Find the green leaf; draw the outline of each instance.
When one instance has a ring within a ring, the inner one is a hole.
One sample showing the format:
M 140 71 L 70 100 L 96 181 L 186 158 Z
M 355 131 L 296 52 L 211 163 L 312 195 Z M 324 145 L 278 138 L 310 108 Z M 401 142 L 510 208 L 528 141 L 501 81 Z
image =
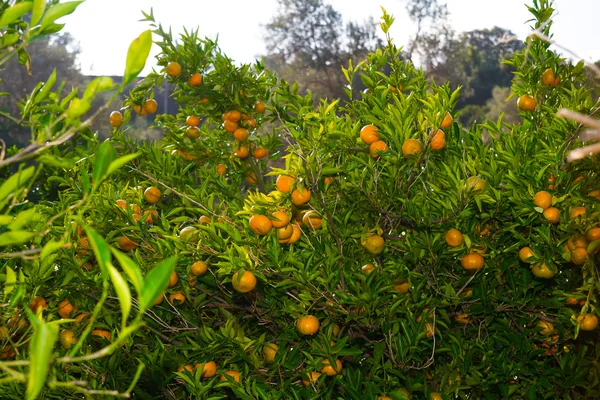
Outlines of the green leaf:
M 44 259 L 58 250 L 63 246 L 65 242 L 62 240 L 54 240 L 47 242 L 42 249 L 40 256 L 42 260 Z
M 129 154 L 121 157 L 111 162 L 106 173 L 106 176 L 108 176 L 126 164 L 130 161 L 136 158 L 142 154 L 138 151 L 137 153 Z
M 56 33 L 60 31 L 64 28 L 65 24 L 58 24 L 52 23 L 45 27 L 41 32 L 41 34 L 48 35 L 54 33 Z
M 37 233 L 23 230 L 13 231 L 7 232 L 0 234 L 0 246 L 17 245 L 23 244 L 28 242 L 37 235 Z
M 91 107 L 91 103 L 87 100 L 75 97 L 72 100 L 69 107 L 66 112 L 67 116 L 72 119 L 77 119 L 83 115 L 88 112 Z
M 146 63 L 152 44 L 152 34 L 151 30 L 147 30 L 142 32 L 139 37 L 133 40 L 129 47 L 127 55 L 126 64 L 123 82 L 123 86 L 127 85 L 132 82 L 143 69 Z
M 32 207 L 27 209 L 20 212 L 8 226 L 8 230 L 16 231 L 20 230 L 27 224 L 33 220 L 36 213 L 36 207 Z
M 112 79 L 107 77 L 98 77 L 91 81 L 87 86 L 85 91 L 83 95 L 83 100 L 89 101 L 93 99 L 97 93 L 108 91 L 114 88 L 115 85 Z
M 140 313 L 145 312 L 167 288 L 170 278 L 175 268 L 176 261 L 176 257 L 171 257 L 161 262 L 152 270 L 147 274 L 142 290 L 142 295 L 140 299 Z
M 111 248 L 112 253 L 119 263 L 121 267 L 126 273 L 137 292 L 140 297 L 142 293 L 143 281 L 143 277 L 140 269 L 138 265 L 129 257 L 115 248 Z
M 131 308 L 132 301 L 131 296 L 130 290 L 126 282 L 122 276 L 118 271 L 111 263 L 107 265 L 109 271 L 110 277 L 118 297 L 121 310 L 122 314 L 122 323 L 123 327 L 125 327 Z
M 36 95 L 34 98 L 34 103 L 38 103 L 42 101 L 47 97 L 50 92 L 56 81 L 56 69 L 55 67 L 53 71 L 41 90 Z
M 29 346 L 29 355 L 30 365 L 27 383 L 26 396 L 26 400 L 33 400 L 37 398 L 44 386 L 46 381 L 47 375 L 49 371 L 49 367 L 55 344 L 58 338 L 59 326 L 55 324 L 46 324 L 42 320 L 38 327 L 34 329 Z M 28 309 L 32 325 L 35 325 L 33 319 L 36 318 Z
M 9 198 L 16 192 L 27 185 L 33 176 L 35 171 L 35 167 L 30 167 L 14 174 L 3 183 L 0 187 L 0 209 L 3 208 L 1 204 L 5 199 Z
M 30 26 L 32 27 L 36 26 L 41 19 L 46 7 L 46 1 L 48 0 L 34 0 L 33 3 L 32 15 L 31 17 Z
M 100 146 L 97 152 L 96 157 L 93 174 L 94 185 L 98 185 L 101 181 L 105 177 L 110 164 L 112 163 L 115 158 L 116 154 L 114 149 L 111 143 L 105 140 Z
M 90 227 L 85 225 L 84 230 L 89 242 L 103 275 L 105 279 L 108 275 L 108 266 L 111 262 L 111 254 L 110 249 L 108 245 L 103 238 Z
M 64 16 L 71 14 L 83 1 L 73 1 L 56 4 L 50 7 L 42 18 L 41 22 L 42 30 L 48 26 L 53 23 L 58 19 Z
M 75 164 L 74 160 L 65 159 L 47 154 L 43 154 L 36 159 L 41 163 L 49 166 L 59 168 L 68 169 L 72 168 Z
M 7 295 L 11 293 L 14 289 L 17 281 L 16 274 L 14 270 L 8 266 L 6 266 L 6 279 L 4 289 L 4 298 L 6 299 Z
M 24 15 L 32 10 L 33 4 L 30 0 L 25 2 L 18 3 L 9 8 L 5 10 L 0 18 L 0 29 L 5 27 L 10 24 L 15 22 L 19 19 Z

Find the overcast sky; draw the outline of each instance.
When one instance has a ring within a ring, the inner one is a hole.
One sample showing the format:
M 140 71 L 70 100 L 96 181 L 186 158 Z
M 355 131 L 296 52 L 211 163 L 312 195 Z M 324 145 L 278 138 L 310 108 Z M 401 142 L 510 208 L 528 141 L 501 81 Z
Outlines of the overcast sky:
M 101 75 L 120 75 L 123 71 L 128 45 L 139 33 L 148 28 L 147 23 L 138 22 L 142 17 L 141 10 L 148 11 L 153 7 L 155 19 L 165 27 L 171 27 L 176 36 L 184 27 L 191 29 L 199 28 L 200 36 L 216 37 L 218 33 L 220 46 L 228 56 L 241 63 L 250 63 L 266 51 L 263 40 L 265 26 L 277 9 L 277 0 L 86 0 L 75 13 L 62 19 L 66 26 L 65 30 L 71 33 L 80 42 L 81 54 L 80 60 L 82 71 L 86 74 Z M 498 26 L 512 30 L 522 39 L 530 32 L 526 21 L 531 18 L 524 5 L 525 0 L 447 0 L 452 25 L 456 31 L 490 28 Z M 554 39 L 587 60 L 600 60 L 600 44 L 598 32 L 598 17 L 600 13 L 600 0 L 555 0 L 555 7 L 558 13 L 554 25 Z M 381 15 L 380 5 L 397 18 L 390 34 L 397 45 L 404 45 L 415 31 L 415 27 L 408 18 L 405 7 L 407 0 L 328 0 L 341 13 L 345 20 L 363 21 L 369 15 L 378 20 Z M 149 60 L 145 73 L 154 65 L 153 60 Z M 158 53 L 155 45 L 152 55 Z

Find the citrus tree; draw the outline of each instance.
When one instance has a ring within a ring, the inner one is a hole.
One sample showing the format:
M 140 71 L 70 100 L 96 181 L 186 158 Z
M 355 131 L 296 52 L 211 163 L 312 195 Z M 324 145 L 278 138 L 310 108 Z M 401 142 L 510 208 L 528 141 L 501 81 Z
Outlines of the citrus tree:
M 454 121 L 459 92 L 427 81 L 422 71 L 401 60 L 400 52 L 387 33 L 394 19 L 384 11 L 381 24 L 388 45 L 342 70 L 348 82 L 346 104 L 299 95 L 296 85 L 278 79 L 260 63 L 239 66 L 222 53 L 216 42 L 186 31 L 177 41 L 150 14 L 145 14 L 160 47 L 155 69 L 134 88 L 122 108 L 111 113 L 112 139 L 100 144 L 89 134 L 84 145 L 54 148 L 53 160 L 77 160 L 69 165 L 54 165 L 49 180 L 60 188 L 59 201 L 41 202 L 33 207 L 44 230 L 33 247 L 31 237 L 4 248 L 21 256 L 6 263 L 6 332 L 20 331 L 5 339 L 4 382 L 3 397 L 22 398 L 23 368 L 34 369 L 36 332 L 13 322 L 34 301 L 47 303 L 40 326 L 65 325 L 59 345 L 46 347 L 44 369 L 50 366 L 46 397 L 105 395 L 144 398 L 223 398 L 448 399 L 452 398 L 589 399 L 598 397 L 598 250 L 600 243 L 598 155 L 567 165 L 566 153 L 583 145 L 577 137 L 583 126 L 555 115 L 563 106 L 594 117 L 598 109 L 585 86 L 584 64 L 572 65 L 550 50 L 547 41 L 529 38 L 525 49 L 507 62 L 516 69 L 511 95 L 517 97 L 522 123 L 508 125 L 500 119 L 466 129 Z M 159 143 L 137 143 L 126 135 L 131 119 L 157 111 L 153 93 L 165 79 L 176 88 L 172 95 L 180 106 L 177 115 L 157 115 L 153 125 L 165 135 Z M 553 10 L 549 1 L 539 0 L 530 7 L 534 28 L 549 37 Z M 352 98 L 352 81 L 358 77 L 367 88 L 358 98 Z M 144 35 L 132 44 L 131 66 L 136 56 Z M 4 221 L 8 224 L 19 210 L 10 208 Z M 54 246 L 50 263 L 44 258 L 46 246 Z M 43 246 L 41 254 L 30 254 L 26 248 Z M 493 141 L 483 143 L 484 131 Z

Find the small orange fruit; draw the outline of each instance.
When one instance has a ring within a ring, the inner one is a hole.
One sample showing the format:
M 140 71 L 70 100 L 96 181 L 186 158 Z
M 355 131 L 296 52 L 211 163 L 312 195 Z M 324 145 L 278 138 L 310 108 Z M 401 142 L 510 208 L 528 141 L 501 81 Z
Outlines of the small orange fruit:
M 119 248 L 125 251 L 130 251 L 138 247 L 139 245 L 138 243 L 132 240 L 128 237 L 124 235 L 119 238 L 118 242 Z
M 578 265 L 584 265 L 586 262 L 588 258 L 588 254 L 586 249 L 579 247 L 581 248 L 576 248 L 571 251 L 571 260 L 573 264 Z
M 197 126 L 200 124 L 200 118 L 197 118 L 199 117 L 193 115 L 189 115 L 186 119 L 186 123 L 188 126 L 192 126 L 196 127 Z
M 441 150 L 445 148 L 445 133 L 440 129 L 438 129 L 438 130 L 432 137 L 430 142 L 430 146 L 432 150 Z
M 193 126 L 189 126 L 186 130 L 185 134 L 186 134 L 187 137 L 194 139 L 196 139 L 200 137 L 200 131 L 197 127 Z
M 233 135 L 235 139 L 241 142 L 246 140 L 248 138 L 249 134 L 248 130 L 244 128 L 239 128 L 234 131 Z
M 200 98 L 200 103 L 208 103 L 209 101 L 209 99 L 207 98 L 202 98 L 201 100 Z
M 197 72 L 193 74 L 188 78 L 188 84 L 191 86 L 199 86 L 202 82 L 202 75 L 199 73 Z
M 229 120 L 224 121 L 224 125 L 223 126 L 226 131 L 233 134 L 238 128 L 239 127 L 237 123 L 232 121 L 228 119 Z
M 308 387 L 312 384 L 317 383 L 319 378 L 322 374 L 321 372 L 314 371 L 306 373 L 307 377 L 307 379 L 303 379 L 302 381 L 304 385 L 304 386 Z
M 543 212 L 543 214 L 547 220 L 551 223 L 559 223 L 560 221 L 560 211 L 555 207 L 548 207 L 550 208 L 546 208 Z
M 181 373 L 182 373 L 185 371 L 190 372 L 188 373 L 193 373 L 193 369 L 192 365 L 188 365 L 183 365 L 179 367 L 178 368 L 176 372 Z
M 103 338 L 110 342 L 111 339 L 111 333 L 109 330 L 103 329 L 94 329 L 91 331 L 91 335 L 99 338 Z
M 201 371 L 201 377 L 204 378 L 209 378 L 213 377 L 216 373 L 217 367 L 215 362 L 213 361 L 209 361 L 204 363 L 203 364 L 199 363 L 194 366 L 195 369 L 200 369 Z
M 78 308 L 73 306 L 69 301 L 68 299 L 63 299 L 58 305 L 58 314 L 63 318 L 70 318 L 72 314 L 76 313 L 78 309 Z
M 600 200 L 600 190 L 596 190 L 589 192 L 587 196 L 589 197 L 593 197 L 599 200 Z
M 69 329 L 64 329 L 66 330 L 61 331 L 59 335 L 59 340 L 64 349 L 70 349 L 71 346 L 77 342 L 77 340 L 73 331 Z
M 322 222 L 323 222 L 322 218 L 316 211 L 312 210 L 310 210 L 303 215 L 302 221 L 304 225 L 312 229 L 320 229 L 322 226 Z
M 203 261 L 197 261 L 192 264 L 190 273 L 195 276 L 200 276 L 204 275 L 207 271 L 208 267 L 207 264 Z
M 290 193 L 292 185 L 295 183 L 296 179 L 294 176 L 281 175 L 277 178 L 276 183 L 276 188 L 280 191 L 284 193 Z
M 476 176 L 472 176 L 467 179 L 467 180 L 465 185 L 467 190 L 471 191 L 476 194 L 481 194 L 485 191 L 486 187 L 486 181 L 483 179 Z
M 168 297 L 169 302 L 174 305 L 180 305 L 184 303 L 186 299 L 184 294 L 183 294 L 180 292 L 175 292 L 177 293 L 170 294 Z
M 539 333 L 544 336 L 549 336 L 553 334 L 555 330 L 555 328 L 553 324 L 547 321 L 546 321 L 541 320 L 537 322 L 536 326 L 543 329 L 539 332 Z
M 171 76 L 175 77 L 179 75 L 180 75 L 181 71 L 182 71 L 181 66 L 178 62 L 172 61 L 173 62 L 169 62 L 166 68 L 166 72 Z
M 116 202 L 116 206 L 122 208 L 123 210 L 127 210 L 128 206 L 126 201 L 122 199 L 118 199 Z
M 225 381 L 227 380 L 226 375 L 230 376 L 235 382 L 239 383 L 240 381 L 240 371 L 232 370 L 228 370 L 227 372 L 226 370 L 222 376 L 221 374 L 220 381 Z
M 280 347 L 273 343 L 268 343 L 263 346 L 263 356 L 266 362 L 273 363 Z
M 239 147 L 234 153 L 235 156 L 241 159 L 243 159 L 249 156 L 249 150 L 247 146 L 241 145 L 243 146 L 239 146 Z
M 263 215 L 255 214 L 250 218 L 249 225 L 251 230 L 255 233 L 263 236 L 268 234 L 271 230 L 273 226 L 271 220 L 267 216 Z
M 90 318 L 92 314 L 88 312 L 82 312 L 74 318 L 77 321 L 72 324 L 76 327 L 80 327 L 83 322 L 86 326 L 89 322 L 89 318 Z M 84 322 L 84 320 L 86 320 L 85 323 Z
M 291 224 L 293 229 L 293 231 L 292 236 L 288 239 L 286 243 L 289 244 L 293 244 L 298 241 L 301 236 L 302 231 L 301 230 L 298 224 Z
M 260 114 L 264 113 L 266 109 L 266 107 L 265 103 L 258 101 L 255 105 L 255 111 Z
M 462 234 L 458 229 L 452 228 L 447 231 L 445 235 L 445 240 L 447 244 L 451 247 L 456 247 L 460 246 L 464 243 L 464 239 Z
M 435 392 L 430 392 L 430 400 L 443 400 L 442 396 L 439 393 Z
M 378 128 L 373 125 L 366 125 L 361 129 L 360 134 L 360 138 L 365 144 L 369 145 L 380 140 L 379 134 L 377 132 Z
M 222 164 L 218 164 L 216 167 L 218 175 L 221 176 L 225 175 L 226 171 L 227 171 L 227 167 L 226 166 Z
M 134 105 L 133 109 L 135 113 L 141 116 L 145 116 L 147 113 L 147 111 L 140 105 Z
M 590 242 L 600 240 L 600 228 L 590 228 L 586 233 L 586 239 Z
M 253 156 L 258 159 L 264 158 L 264 157 L 268 155 L 268 152 L 266 148 L 262 147 L 258 147 L 254 149 Z
M 199 224 L 210 224 L 212 221 L 213 220 L 209 217 L 205 215 L 203 215 L 199 218 L 198 223 Z
M 522 262 L 530 263 L 533 261 L 529 261 L 527 260 L 534 256 L 533 252 L 532 251 L 529 247 L 523 247 L 523 248 L 519 250 L 519 257 Z
M 466 255 L 461 258 L 461 264 L 464 269 L 470 272 L 478 271 L 482 269 L 484 265 L 484 258 L 480 254 L 474 253 Z
M 467 324 L 471 322 L 471 318 L 470 314 L 466 313 L 462 313 L 455 316 L 455 321 L 462 324 Z
M 249 185 L 256 185 L 258 181 L 257 175 L 254 173 L 248 173 L 245 178 L 245 182 Z
M 296 327 L 299 333 L 306 335 L 311 335 L 317 332 L 320 326 L 320 322 L 316 317 L 312 315 L 301 317 L 296 321 Z
M 112 111 L 109 118 L 110 125 L 116 128 L 118 128 L 122 125 L 123 121 L 123 116 L 121 112 L 117 111 Z
M 168 287 L 172 287 L 176 285 L 179 279 L 178 273 L 174 271 L 171 275 L 169 281 Z
M 371 235 L 364 241 L 363 246 L 370 254 L 376 255 L 382 253 L 385 247 L 385 241 L 382 236 L 376 235 Z
M 145 102 L 144 106 L 144 110 L 149 114 L 153 114 L 156 113 L 158 106 L 157 101 L 153 99 L 149 99 Z
M 409 287 L 409 283 L 407 279 L 398 279 L 400 280 L 396 280 L 393 282 L 395 286 L 393 287 L 394 289 L 395 290 L 401 294 L 406 294 L 408 293 L 410 289 Z
M 518 98 L 517 105 L 518 109 L 527 112 L 535 110 L 537 103 L 537 101 L 532 97 L 527 95 L 523 95 Z
M 420 154 L 422 152 L 422 148 L 421 143 L 417 140 L 412 138 L 408 138 L 410 139 L 405 140 L 402 146 L 402 152 L 404 156 L 412 156 Z
M 369 152 L 370 156 L 374 159 L 379 159 L 380 157 L 380 152 L 385 152 L 389 150 L 388 145 L 383 141 L 379 140 L 370 144 L 369 148 Z
M 587 240 L 583 235 L 579 233 L 569 238 L 567 242 L 567 249 L 570 251 L 576 248 L 587 248 L 588 244 L 589 244 Z
M 289 224 L 285 226 L 277 229 L 278 236 L 278 239 L 281 244 L 286 243 L 293 234 L 294 232 L 293 225 Z
M 35 296 L 32 300 L 30 305 L 30 309 L 35 313 L 40 307 L 44 310 L 47 308 L 47 304 L 45 299 L 44 298 L 44 297 L 39 296 Z
M 447 129 L 448 128 L 452 125 L 453 121 L 453 119 L 452 115 L 448 112 L 446 112 L 446 113 L 441 124 L 441 128 L 443 129 Z
M 325 374 L 328 376 L 334 376 L 342 372 L 342 366 L 343 368 L 341 361 L 338 359 L 335 360 L 335 366 L 331 365 L 329 360 L 325 359 L 322 363 L 323 366 L 320 372 Z
M 595 330 L 598 326 L 598 318 L 597 316 L 593 314 L 588 313 L 586 314 L 580 315 L 577 319 L 577 321 L 580 325 L 580 330 L 583 331 L 591 331 Z
M 555 273 L 547 267 L 546 263 L 542 261 L 538 263 L 531 266 L 531 271 L 533 275 L 539 278 L 548 279 L 554 277 Z
M 272 226 L 276 228 L 280 228 L 284 227 L 288 225 L 290 221 L 290 216 L 284 211 L 279 211 L 272 213 L 273 220 L 272 218 L 271 220 Z
M 586 214 L 586 210 L 585 207 L 574 207 L 570 210 L 569 214 L 569 218 L 572 219 L 576 218 L 580 216 L 584 216 Z
M 365 264 L 365 265 L 361 267 L 361 269 L 365 275 L 369 275 L 370 274 L 375 270 L 375 266 L 374 265 L 369 263 L 370 264 Z
M 291 197 L 292 203 L 297 206 L 300 206 L 309 202 L 311 198 L 311 191 L 306 188 L 295 188 L 292 192 Z
M 231 110 L 233 111 L 229 111 L 228 116 L 228 120 L 235 123 L 239 122 L 241 118 L 241 114 L 240 112 L 236 110 Z
M 247 293 L 251 291 L 256 287 L 257 281 L 256 277 L 252 272 L 248 271 L 244 271 L 240 277 L 237 271 L 233 276 L 232 281 L 232 285 L 235 290 L 241 293 Z
M 542 74 L 540 80 L 541 84 L 545 86 L 551 86 L 554 84 L 555 78 L 554 74 L 552 70 L 553 69 L 547 68 Z
M 147 202 L 151 204 L 155 204 L 156 203 L 160 200 L 161 196 L 161 191 L 157 188 L 152 186 L 147 188 L 144 192 L 144 200 Z M 140 211 L 134 213 L 141 213 L 141 209 Z
M 146 217 L 145 220 L 146 223 L 150 224 L 154 224 L 154 222 L 159 220 L 159 216 L 158 212 L 154 209 L 148 209 L 150 210 L 146 210 L 143 215 Z
M 546 191 L 540 191 L 535 194 L 533 201 L 536 206 L 541 208 L 545 210 L 546 209 L 552 206 L 552 195 Z

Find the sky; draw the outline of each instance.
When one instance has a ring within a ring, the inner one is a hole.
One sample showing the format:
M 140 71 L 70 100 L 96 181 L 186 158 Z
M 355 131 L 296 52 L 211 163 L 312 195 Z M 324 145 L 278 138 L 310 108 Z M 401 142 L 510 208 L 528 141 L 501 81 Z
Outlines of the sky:
M 185 27 L 189 30 L 198 28 L 200 36 L 219 37 L 219 45 L 229 57 L 240 63 L 250 63 L 267 52 L 263 40 L 265 33 L 264 25 L 268 23 L 277 10 L 277 0 L 87 0 L 71 15 L 58 22 L 66 23 L 65 31 L 71 33 L 79 43 L 81 52 L 79 60 L 83 74 L 100 75 L 121 75 L 124 69 L 127 50 L 130 42 L 149 27 L 147 23 L 138 21 L 143 17 L 141 11 L 153 10 L 156 20 L 166 28 L 171 27 L 175 38 Z M 530 30 L 526 22 L 531 16 L 524 5 L 526 0 L 446 0 L 450 14 L 450 24 L 458 32 L 499 26 L 513 31 L 523 40 Z M 555 40 L 575 53 L 581 58 L 591 61 L 600 60 L 600 43 L 598 39 L 598 16 L 600 12 L 600 0 L 555 0 L 556 17 L 553 29 Z M 379 20 L 382 6 L 397 19 L 389 33 L 397 45 L 405 45 L 416 29 L 406 13 L 406 0 L 325 0 L 342 14 L 345 21 L 362 21 L 370 15 Z M 142 74 L 148 73 L 155 64 L 151 58 Z M 159 49 L 154 45 L 151 57 L 155 56 Z

